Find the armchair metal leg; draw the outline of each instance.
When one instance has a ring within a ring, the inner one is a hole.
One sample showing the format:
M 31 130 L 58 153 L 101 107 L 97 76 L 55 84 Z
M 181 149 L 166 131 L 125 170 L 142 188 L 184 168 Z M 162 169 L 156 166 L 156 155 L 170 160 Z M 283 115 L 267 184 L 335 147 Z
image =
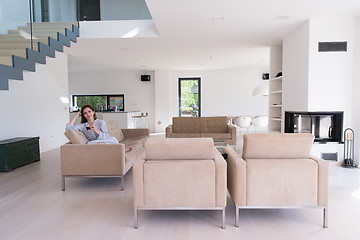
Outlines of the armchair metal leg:
M 239 206 L 235 205 L 236 216 L 235 217 L 235 227 L 239 227 Z
M 124 191 L 124 176 L 119 177 L 121 178 L 121 191 Z
M 323 227 L 326 228 L 328 227 L 328 209 L 326 206 L 323 211 Z
M 62 191 L 65 191 L 65 176 L 62 176 Z
M 134 228 L 137 229 L 138 229 L 138 211 L 136 207 L 134 210 L 134 221 L 135 225 Z
M 220 228 L 225 229 L 225 206 L 222 210 L 222 227 Z

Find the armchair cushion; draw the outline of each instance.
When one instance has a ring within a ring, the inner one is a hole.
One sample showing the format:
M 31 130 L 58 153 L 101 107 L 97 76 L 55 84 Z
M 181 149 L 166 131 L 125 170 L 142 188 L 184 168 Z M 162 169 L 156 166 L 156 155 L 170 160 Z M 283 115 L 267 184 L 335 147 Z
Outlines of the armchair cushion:
M 67 130 L 65 133 L 65 135 L 72 144 L 86 144 L 88 143 L 88 139 L 86 137 L 81 131 L 75 130 Z
M 177 160 L 179 159 L 184 160 L 206 160 L 214 158 L 214 141 L 210 138 L 159 138 L 157 139 L 152 139 L 152 141 L 147 141 L 145 144 L 146 160 L 170 160 L 168 159 Z
M 299 159 L 308 159 L 310 156 L 310 151 L 314 140 L 314 136 L 310 134 L 301 133 L 295 134 L 291 133 L 277 134 L 278 133 L 271 134 L 265 133 L 263 134 L 245 134 L 244 136 L 242 158 L 246 160 L 249 159 L 282 159 L 286 158 Z
M 246 164 L 247 169 L 246 176 L 247 192 L 246 194 L 248 206 L 312 206 L 317 205 L 318 177 L 318 165 L 316 162 L 309 159 L 247 159 Z
M 214 161 L 206 160 L 199 160 L 195 161 L 187 160 L 179 160 L 175 161 L 169 160 L 162 160 L 160 161 L 146 161 L 143 166 L 144 170 L 144 184 L 146 187 L 146 191 L 144 191 L 144 199 L 147 207 L 186 207 L 190 206 L 195 207 L 215 207 L 216 194 L 215 185 L 215 166 Z

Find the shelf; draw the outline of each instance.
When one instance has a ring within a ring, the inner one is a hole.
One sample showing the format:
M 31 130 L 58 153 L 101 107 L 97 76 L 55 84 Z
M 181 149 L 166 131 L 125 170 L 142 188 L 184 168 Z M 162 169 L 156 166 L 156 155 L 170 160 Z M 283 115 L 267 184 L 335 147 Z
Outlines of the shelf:
M 281 122 L 283 120 L 281 118 L 271 117 L 270 120 L 278 121 Z
M 283 106 L 281 105 L 276 105 L 272 104 L 271 106 L 270 104 L 270 107 L 281 108 Z
M 282 80 L 282 76 L 278 77 L 272 79 L 269 79 L 269 81 L 281 81 Z
M 269 93 L 271 94 L 275 94 L 282 93 L 282 90 L 277 90 L 279 91 L 273 91 Z

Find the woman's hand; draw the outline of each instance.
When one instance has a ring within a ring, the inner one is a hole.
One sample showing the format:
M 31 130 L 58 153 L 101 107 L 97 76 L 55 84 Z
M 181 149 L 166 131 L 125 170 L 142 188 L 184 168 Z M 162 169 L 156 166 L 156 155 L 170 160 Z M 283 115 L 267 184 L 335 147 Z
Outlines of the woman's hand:
M 94 131 L 97 135 L 100 135 L 100 131 L 98 130 L 94 124 L 93 123 L 90 127 L 90 131 Z

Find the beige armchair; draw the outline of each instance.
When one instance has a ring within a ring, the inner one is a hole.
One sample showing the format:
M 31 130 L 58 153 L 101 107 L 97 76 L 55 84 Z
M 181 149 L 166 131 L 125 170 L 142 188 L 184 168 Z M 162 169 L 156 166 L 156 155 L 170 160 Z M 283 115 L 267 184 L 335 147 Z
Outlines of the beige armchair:
M 327 228 L 328 208 L 328 180 L 329 164 L 324 160 L 311 156 L 310 153 L 314 138 L 311 134 L 245 134 L 244 137 L 242 157 L 230 147 L 225 147 L 224 152 L 228 154 L 228 189 L 231 197 L 236 207 L 236 213 L 235 226 L 239 227 L 239 209 L 270 208 L 319 208 L 323 209 L 323 227 Z
M 135 161 L 133 165 L 133 180 L 134 200 L 135 228 L 138 228 L 138 210 L 190 209 L 222 210 L 222 229 L 225 225 L 225 210 L 227 194 L 226 185 L 226 162 L 221 155 L 214 147 L 214 141 L 210 138 L 149 138 L 145 145 L 145 159 Z

